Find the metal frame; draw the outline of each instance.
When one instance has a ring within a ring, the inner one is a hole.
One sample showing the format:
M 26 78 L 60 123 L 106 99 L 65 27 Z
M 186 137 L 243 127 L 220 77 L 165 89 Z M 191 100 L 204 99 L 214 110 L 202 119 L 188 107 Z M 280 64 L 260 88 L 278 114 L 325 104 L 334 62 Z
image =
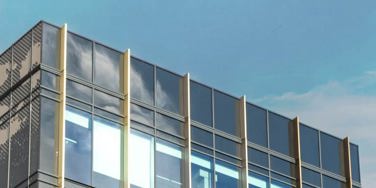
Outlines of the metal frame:
M 191 188 L 191 130 L 190 99 L 190 76 L 188 72 L 183 78 L 183 105 L 184 109 L 183 112 L 185 119 L 184 123 L 185 143 L 184 159 L 185 159 L 184 165 L 183 182 L 185 183 L 185 187 L 187 188 Z
M 123 91 L 124 95 L 123 106 L 123 111 L 124 115 L 123 122 L 123 154 L 123 186 L 124 188 L 128 188 L 130 187 L 130 183 L 128 178 L 129 176 L 129 147 L 130 125 L 130 48 L 123 53 L 123 75 L 122 73 L 123 79 L 122 78 L 123 86 Z
M 246 100 L 246 96 L 242 96 L 239 101 L 239 110 L 240 114 L 239 115 L 239 120 L 241 131 L 241 150 L 242 166 L 241 179 L 242 183 L 242 187 L 247 188 L 249 183 L 248 180 L 248 150 L 247 127 L 247 121 Z
M 344 157 L 345 165 L 344 163 L 345 168 L 346 182 L 346 187 L 348 188 L 352 188 L 353 184 L 352 179 L 352 172 L 351 161 L 351 157 L 350 144 L 349 137 L 347 137 L 343 139 L 344 153 Z
M 300 136 L 300 124 L 299 117 L 295 117 L 291 122 L 293 126 L 294 138 L 294 146 L 295 154 L 296 178 L 296 187 L 298 188 L 302 188 L 302 164 L 301 155 Z

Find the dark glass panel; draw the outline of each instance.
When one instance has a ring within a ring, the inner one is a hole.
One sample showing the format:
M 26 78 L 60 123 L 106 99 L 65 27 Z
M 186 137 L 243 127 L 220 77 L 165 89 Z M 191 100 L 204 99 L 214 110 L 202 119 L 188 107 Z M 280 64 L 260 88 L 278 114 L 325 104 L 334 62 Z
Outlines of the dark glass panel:
M 59 47 L 59 29 L 48 24 L 43 24 L 43 28 L 42 51 L 43 51 L 42 56 L 42 63 L 49 66 L 57 69 L 58 68 L 59 51 L 58 53 Z
M 198 128 L 194 126 L 191 126 L 191 133 L 192 141 L 194 141 L 207 146 L 209 147 L 213 147 L 213 134 L 211 132 L 203 130 L 203 129 Z
M 216 158 L 219 159 L 223 160 L 223 161 L 238 165 L 241 165 L 241 160 L 237 159 L 234 157 L 232 157 L 227 154 L 223 154 L 223 152 L 216 151 L 215 154 Z
M 202 146 L 192 143 L 192 150 L 195 150 L 200 151 L 209 155 L 214 155 L 214 154 L 213 150 L 206 147 Z
M 176 145 L 159 139 L 156 143 L 156 148 L 155 159 L 157 162 L 155 163 L 156 173 L 156 188 L 177 188 L 182 187 L 182 162 L 183 164 L 182 155 L 182 148 Z
M 294 157 L 293 140 L 294 142 L 293 128 L 290 122 L 290 120 L 274 113 L 269 113 L 269 128 L 270 148 L 276 151 L 292 157 Z
M 296 180 L 293 180 L 293 179 L 277 173 L 273 172 L 271 172 L 271 176 L 273 180 L 274 179 L 285 183 L 291 185 L 296 185 Z
M 192 151 L 191 157 L 192 159 L 191 169 L 192 179 L 192 187 L 199 188 L 212 188 L 213 186 L 213 177 L 214 179 L 213 172 L 213 158 L 206 155 L 204 155 L 200 153 Z
M 154 124 L 154 113 L 153 111 L 143 107 L 139 106 L 140 105 L 131 104 L 130 109 L 131 115 L 131 119 L 138 122 L 146 125 L 153 126 Z
M 9 141 L 8 137 L 9 127 L 9 121 L 4 121 L 4 123 L 2 124 L 0 124 L 0 187 L 7 187 L 8 171 L 8 157 Z
M 302 186 L 303 184 L 303 188 L 317 188 L 303 183 Z
M 92 150 L 92 135 L 91 131 L 92 127 L 91 118 L 90 114 L 67 106 L 65 114 L 66 131 L 65 144 L 66 149 L 65 158 L 65 174 L 67 178 L 86 184 L 91 185 L 91 176 L 92 162 L 91 158 Z
M 263 176 L 253 172 L 249 172 L 248 175 L 248 184 L 249 182 L 248 188 L 268 188 L 269 186 L 269 177 Z
M 154 67 L 137 59 L 133 58 L 131 58 L 130 83 L 131 83 L 130 88 L 131 86 L 131 97 L 142 101 L 148 104 L 153 105 L 154 105 Z
M 249 104 L 247 104 L 247 131 L 248 141 L 255 143 L 262 146 L 267 147 L 267 111 L 256 106 Z
M 287 184 L 274 180 L 273 181 L 272 179 L 270 188 L 293 188 L 293 186 Z
M 239 114 L 238 111 L 238 104 L 237 106 L 238 101 L 237 99 L 229 96 L 221 92 L 215 90 L 214 95 L 214 99 L 215 109 L 214 108 L 215 115 L 215 128 L 235 136 L 240 136 L 240 128 L 238 124 L 238 119 L 237 114 Z
M 66 100 L 67 104 L 74 106 L 87 111 L 91 111 L 92 107 L 91 109 L 91 105 L 86 104 L 74 99 L 73 99 L 69 97 L 67 97 Z
M 212 95 L 211 88 L 209 88 L 193 81 L 191 81 L 190 84 L 190 92 L 191 112 L 191 116 L 192 120 L 196 121 L 208 126 L 212 127 Z
M 180 114 L 182 113 L 182 80 L 180 76 L 171 73 L 159 68 L 157 68 L 156 73 L 156 106 L 161 108 L 175 113 Z
M 355 144 L 350 144 L 351 161 L 352 177 L 355 181 L 359 182 L 361 181 L 360 174 L 359 159 L 359 155 L 358 146 L 354 145 Z
M 59 89 L 59 85 L 58 78 L 55 74 L 44 71 L 42 71 L 42 77 L 41 82 L 42 86 L 46 87 L 53 90 L 57 90 Z
M 303 182 L 306 182 L 320 187 L 321 185 L 321 177 L 320 173 L 314 171 L 303 167 L 302 170 L 302 174 Z
M 248 166 L 249 170 L 263 174 L 267 176 L 269 176 L 269 170 L 265 169 L 266 168 L 259 167 L 255 165 L 249 164 Z
M 278 157 L 270 156 L 270 159 L 271 169 L 275 171 L 291 177 L 295 177 L 295 165 L 289 162 L 279 158 Z
M 75 82 L 70 80 L 67 80 L 66 85 L 67 95 L 83 101 L 88 103 L 92 103 L 92 90 L 91 88 Z
M 344 149 L 343 145 L 342 140 L 321 132 L 320 134 L 321 140 L 321 151 L 322 165 L 323 169 L 330 171 L 337 174 L 345 176 L 344 175 L 344 153 L 343 149 Z
M 309 163 L 318 167 L 320 167 L 320 163 L 319 144 L 319 135 L 318 131 L 302 124 L 300 124 L 300 137 L 301 145 L 300 150 L 301 148 L 301 153 L 302 161 Z
M 240 188 L 241 184 L 240 182 L 240 178 L 239 173 L 240 175 L 240 169 L 237 167 L 228 163 L 223 162 L 219 160 L 216 160 L 215 167 L 215 173 L 216 177 L 215 186 L 217 188 Z
M 248 154 L 249 162 L 262 166 L 268 168 L 269 166 L 268 154 L 263 152 L 256 149 L 250 148 L 248 146 Z
M 170 117 L 157 113 L 156 116 L 156 128 L 165 132 L 169 133 L 173 135 L 183 136 L 183 122 L 180 121 Z
M 221 136 L 216 135 L 215 137 L 215 141 L 216 149 L 220 150 L 221 151 L 235 156 L 239 156 L 240 154 L 240 144 L 228 139 Z
M 95 90 L 94 93 L 94 105 L 108 111 L 113 113 L 120 114 L 122 113 L 122 104 L 121 99 L 115 97 L 102 92 Z
M 121 92 L 120 90 L 120 86 L 121 82 L 120 77 L 122 70 L 120 64 L 121 66 L 121 61 L 122 57 L 121 53 L 118 52 L 108 48 L 101 45 L 96 44 L 95 46 L 94 79 L 94 83 L 100 86 L 113 91 L 117 92 Z
M 327 176 L 323 176 L 323 188 L 345 188 L 345 184 L 344 183 L 340 181 Z
M 78 77 L 90 82 L 92 81 L 92 42 L 77 35 L 70 33 L 68 33 L 67 42 L 67 73 L 74 76 Z

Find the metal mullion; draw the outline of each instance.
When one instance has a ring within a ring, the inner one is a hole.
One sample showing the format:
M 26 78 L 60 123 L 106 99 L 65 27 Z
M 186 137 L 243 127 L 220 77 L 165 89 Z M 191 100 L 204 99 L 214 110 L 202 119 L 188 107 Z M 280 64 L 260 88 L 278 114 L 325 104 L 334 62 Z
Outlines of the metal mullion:
M 244 188 L 247 188 L 249 183 L 248 180 L 248 147 L 247 140 L 248 142 L 247 133 L 247 120 L 246 101 L 246 96 L 242 96 L 239 101 L 239 113 L 240 113 L 238 117 L 239 119 L 239 123 L 241 135 L 240 151 L 241 155 L 240 159 L 242 164 L 241 168 L 241 172 L 242 176 L 240 178 Z
M 270 135 L 269 130 L 270 132 L 269 121 L 269 110 L 266 110 L 266 117 L 267 133 L 267 142 L 268 154 L 267 152 L 268 160 L 268 171 L 269 185 L 270 185 L 272 181 L 271 174 L 271 157 L 270 150 L 271 152 L 270 145 Z
M 11 159 L 10 161 L 11 153 L 11 135 L 10 137 L 11 129 L 11 124 L 12 112 L 13 104 L 12 106 L 13 100 L 13 93 L 11 90 L 9 93 L 10 97 L 9 108 L 9 118 L 8 135 L 8 170 L 7 168 L 8 172 L 7 181 L 7 186 L 10 187 L 10 165 Z M 11 53 L 10 70 L 10 88 L 8 89 L 11 89 L 13 84 L 12 85 L 13 75 L 13 45 L 11 48 Z
M 342 142 L 343 144 L 344 150 L 343 155 L 344 153 L 344 159 L 345 163 L 344 165 L 345 169 L 346 183 L 347 188 L 352 188 L 353 183 L 352 176 L 351 156 L 351 151 L 349 137 L 345 137 Z
M 28 142 L 29 146 L 28 157 L 28 176 L 27 181 L 28 187 L 30 183 L 29 177 L 30 179 L 31 163 L 31 145 L 32 121 L 32 77 L 38 73 L 35 73 L 33 74 L 31 74 L 29 80 L 30 80 L 29 85 L 29 123 L 29 135 Z M 33 51 L 33 31 L 31 28 L 31 35 L 30 58 L 30 64 L 29 71 L 30 73 L 32 69 Z M 40 72 L 39 72 L 40 75 L 42 73 Z
M 291 121 L 289 122 L 293 124 L 294 140 L 295 141 L 293 146 L 295 151 L 295 161 L 296 181 L 297 188 L 302 188 L 302 164 L 301 155 L 300 132 L 300 126 L 299 117 L 297 117 Z
M 211 89 L 211 93 L 212 111 L 212 123 L 211 127 L 214 129 L 211 132 L 213 135 L 212 139 L 213 143 L 213 175 L 214 175 L 212 179 L 213 188 L 216 188 L 216 156 L 216 150 L 215 135 L 215 131 L 214 133 L 215 127 L 215 106 L 214 101 L 215 103 L 214 96 L 214 90 L 213 88 L 209 88 Z

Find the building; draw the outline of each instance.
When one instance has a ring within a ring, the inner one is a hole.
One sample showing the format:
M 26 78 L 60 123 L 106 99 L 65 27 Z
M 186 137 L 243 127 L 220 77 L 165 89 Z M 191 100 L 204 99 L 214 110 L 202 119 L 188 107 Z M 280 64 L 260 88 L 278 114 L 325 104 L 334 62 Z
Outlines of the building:
M 0 187 L 39 187 L 43 188 L 58 187 L 80 188 L 85 187 L 116 188 L 120 187 L 143 188 L 176 188 L 180 187 L 205 188 L 288 188 L 292 187 L 303 188 L 361 188 L 358 146 L 349 142 L 349 138 L 341 139 L 301 123 L 298 118 L 291 119 L 247 102 L 245 97 L 235 97 L 190 79 L 189 74 L 182 76 L 146 62 L 130 55 L 130 51 L 121 52 L 68 31 L 67 26 L 57 27 L 45 22 L 40 22 L 9 48 L 0 55 Z

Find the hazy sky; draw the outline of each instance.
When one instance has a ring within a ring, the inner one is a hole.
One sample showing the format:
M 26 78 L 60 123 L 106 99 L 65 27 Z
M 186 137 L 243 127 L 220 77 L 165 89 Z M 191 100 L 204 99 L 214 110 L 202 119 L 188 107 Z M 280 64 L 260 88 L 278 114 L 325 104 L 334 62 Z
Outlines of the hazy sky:
M 249 101 L 290 117 L 299 116 L 303 122 L 340 137 L 349 136 L 352 141 L 360 145 L 362 179 L 364 187 L 376 187 L 376 105 L 376 0 L 356 0 L 318 0 L 312 1 L 290 0 L 279 1 L 261 0 L 158 0 L 118 0 L 96 1 L 91 0 L 71 1 L 52 1 L 0 0 L 0 51 L 4 50 L 41 19 L 59 25 L 67 23 L 70 30 L 99 41 L 121 50 L 131 48 L 133 55 L 182 74 L 189 71 L 194 79 L 219 89 L 239 96 L 246 95 Z

